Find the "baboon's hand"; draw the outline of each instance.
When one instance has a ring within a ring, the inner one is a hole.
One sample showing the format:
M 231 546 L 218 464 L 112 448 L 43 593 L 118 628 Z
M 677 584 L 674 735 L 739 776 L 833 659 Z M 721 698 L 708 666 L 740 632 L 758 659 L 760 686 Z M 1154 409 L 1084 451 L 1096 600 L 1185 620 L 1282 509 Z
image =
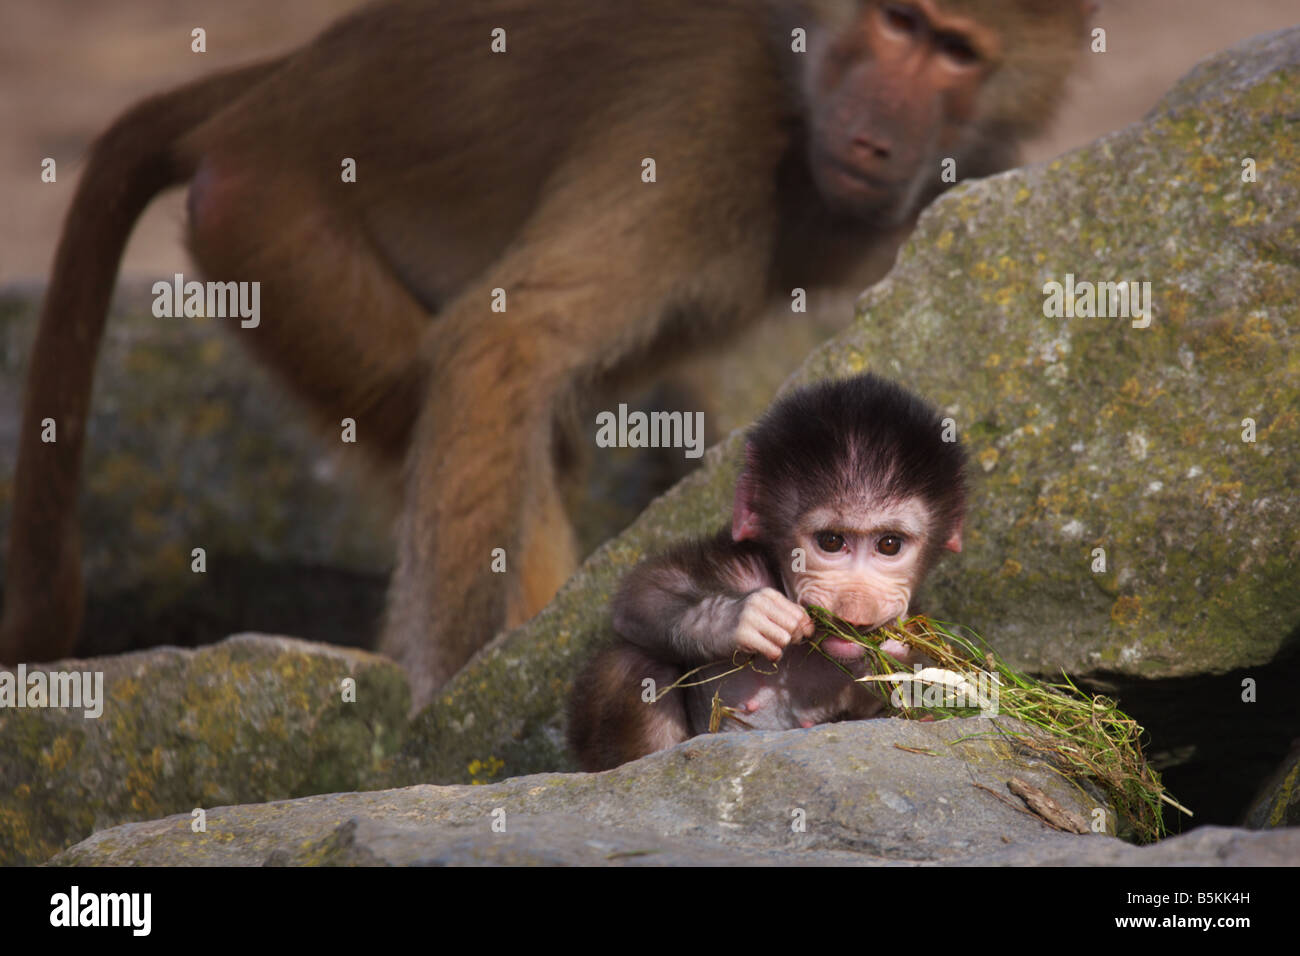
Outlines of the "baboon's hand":
M 812 635 L 815 624 L 804 609 L 774 588 L 764 587 L 736 600 L 736 618 L 731 639 L 733 648 L 748 653 L 757 653 L 770 660 L 778 660 L 789 645 Z

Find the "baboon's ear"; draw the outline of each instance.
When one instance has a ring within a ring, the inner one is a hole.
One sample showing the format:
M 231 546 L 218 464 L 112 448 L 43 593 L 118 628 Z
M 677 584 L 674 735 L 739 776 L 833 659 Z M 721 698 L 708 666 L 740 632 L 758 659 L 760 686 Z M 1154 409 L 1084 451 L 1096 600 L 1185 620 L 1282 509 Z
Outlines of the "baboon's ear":
M 737 483 L 733 505 L 732 536 L 734 541 L 755 540 L 761 531 L 760 520 L 757 509 L 757 482 L 755 477 L 757 469 L 757 458 L 753 443 L 747 443 L 745 451 L 745 466 Z
M 943 546 L 948 550 L 957 553 L 962 552 L 962 534 L 964 518 L 958 520 L 957 524 L 952 533 Z

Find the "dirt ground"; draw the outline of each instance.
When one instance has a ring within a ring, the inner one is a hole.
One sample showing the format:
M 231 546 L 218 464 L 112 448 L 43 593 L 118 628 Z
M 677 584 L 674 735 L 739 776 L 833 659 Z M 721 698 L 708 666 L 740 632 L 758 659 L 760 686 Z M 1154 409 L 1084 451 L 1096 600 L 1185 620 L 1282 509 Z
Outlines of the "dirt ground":
M 0 259 L 0 283 L 46 276 L 85 145 L 107 122 L 136 99 L 209 71 L 286 49 L 310 37 L 341 12 L 359 5 L 357 0 L 117 0 L 90 4 L 83 0 L 4 0 L 0 13 Z M 1105 0 L 1097 23 L 1108 30 L 1108 53 L 1090 59 L 1055 130 L 1029 150 L 1028 160 L 1044 160 L 1140 118 L 1175 80 L 1202 57 L 1254 34 L 1300 23 L 1300 0 Z M 188 265 L 181 245 L 182 195 L 178 190 L 155 203 L 141 221 L 127 250 L 125 274 L 154 275 L 183 269 Z M 40 182 L 40 161 L 49 155 L 58 161 L 58 184 Z M 197 25 L 207 30 L 208 53 L 190 53 L 190 31 Z

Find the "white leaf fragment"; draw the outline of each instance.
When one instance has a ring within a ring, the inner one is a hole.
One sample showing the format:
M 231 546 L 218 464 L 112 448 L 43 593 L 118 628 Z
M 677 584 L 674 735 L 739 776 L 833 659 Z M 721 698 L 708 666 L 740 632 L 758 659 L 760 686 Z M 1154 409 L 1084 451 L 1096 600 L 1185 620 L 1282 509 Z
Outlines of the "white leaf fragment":
M 905 681 L 946 687 L 970 700 L 979 702 L 975 705 L 984 708 L 989 706 L 983 695 L 979 691 L 963 674 L 942 668 L 928 667 L 912 673 L 902 671 L 885 674 L 869 675 L 856 679 L 860 682 L 888 681 L 897 683 Z M 990 675 L 995 682 L 997 677 Z

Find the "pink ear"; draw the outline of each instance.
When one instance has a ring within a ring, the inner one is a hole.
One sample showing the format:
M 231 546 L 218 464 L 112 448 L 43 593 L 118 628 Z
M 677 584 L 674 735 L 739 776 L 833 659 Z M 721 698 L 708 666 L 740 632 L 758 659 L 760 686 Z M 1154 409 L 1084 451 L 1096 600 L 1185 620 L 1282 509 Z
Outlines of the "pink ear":
M 733 507 L 732 536 L 734 541 L 751 540 L 758 538 L 761 526 L 759 516 L 756 510 L 757 482 L 754 476 L 757 463 L 753 445 L 747 443 L 744 469 L 737 482 Z
M 960 519 L 949 538 L 945 543 L 944 547 L 948 550 L 957 553 L 962 552 L 962 534 L 964 519 Z

